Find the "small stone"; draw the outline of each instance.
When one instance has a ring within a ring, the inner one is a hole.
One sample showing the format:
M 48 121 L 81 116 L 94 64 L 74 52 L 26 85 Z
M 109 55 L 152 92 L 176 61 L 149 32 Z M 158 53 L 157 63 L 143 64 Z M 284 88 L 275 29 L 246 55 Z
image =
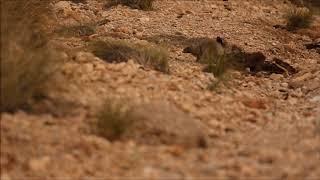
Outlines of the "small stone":
M 44 157 L 42 157 L 37 159 L 33 159 L 29 161 L 29 168 L 34 171 L 42 171 L 46 169 L 48 164 L 50 163 L 50 157 L 46 156 Z
M 95 57 L 92 53 L 86 52 L 78 52 L 75 56 L 74 60 L 78 62 L 89 62 L 89 61 L 94 59 Z
M 266 102 L 260 99 L 246 99 L 248 100 L 243 100 L 242 103 L 246 106 L 250 108 L 261 109 L 266 109 Z
M 143 37 L 143 33 L 142 32 L 138 32 L 134 35 L 138 38 L 142 38 Z
M 279 74 L 272 73 L 270 76 L 270 79 L 275 80 L 279 80 L 283 79 L 283 75 Z
M 4 173 L 0 176 L 0 179 L 3 180 L 11 180 L 11 178 L 8 174 Z
M 301 76 L 295 78 L 290 81 L 289 86 L 295 88 L 301 87 L 305 81 L 306 80 L 311 78 L 312 76 L 312 74 L 308 72 L 309 73 L 306 73 Z
M 139 18 L 139 22 L 140 21 L 143 23 L 149 22 L 150 20 L 150 18 L 148 17 L 141 17 L 143 18 Z
M 66 1 L 61 1 L 57 2 L 55 5 L 54 3 L 54 8 L 56 11 L 63 10 L 71 10 L 71 7 L 70 2 Z
M 83 72 L 85 73 L 89 73 L 93 72 L 94 68 L 94 65 L 90 63 L 87 63 L 83 65 Z
M 303 92 L 302 92 L 301 88 L 299 88 L 295 90 L 292 94 L 292 96 L 297 97 L 299 98 L 303 96 Z
M 113 31 L 117 32 L 121 32 L 126 34 L 130 34 L 131 32 L 128 27 L 120 27 L 118 28 L 117 28 Z
M 316 96 L 312 98 L 309 100 L 312 102 L 320 102 L 320 96 Z
M 288 88 L 289 84 L 285 82 L 283 83 L 281 83 L 280 86 L 286 88 Z
M 194 14 L 194 12 L 190 10 L 186 10 L 185 13 L 188 14 Z
M 173 156 L 177 156 L 177 157 L 182 155 L 182 154 L 184 150 L 181 146 L 173 146 L 167 149 L 168 154 L 169 153 L 173 155 Z

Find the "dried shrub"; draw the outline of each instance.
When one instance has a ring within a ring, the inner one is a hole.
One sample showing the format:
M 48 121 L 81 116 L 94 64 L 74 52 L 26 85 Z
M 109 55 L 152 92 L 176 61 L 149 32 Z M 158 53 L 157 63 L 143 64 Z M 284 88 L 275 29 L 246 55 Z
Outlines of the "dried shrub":
M 86 4 L 87 2 L 87 0 L 67 0 L 77 4 L 79 3 Z
M 135 9 L 148 10 L 152 10 L 153 8 L 153 4 L 155 0 L 110 0 L 109 4 L 108 2 L 106 6 L 106 7 L 110 7 L 115 6 L 120 4 L 123 5 L 128 6 Z
M 313 15 L 311 11 L 309 9 L 305 8 L 291 8 L 287 13 L 285 17 L 287 22 L 287 26 L 286 24 L 288 30 L 296 30 L 301 28 L 305 28 L 309 27 L 312 23 L 313 19 Z
M 91 25 L 77 25 L 73 26 L 66 26 L 58 29 L 54 32 L 60 36 L 69 37 L 76 37 L 89 36 L 95 34 L 95 27 Z
M 127 42 L 123 40 L 117 40 L 109 39 L 106 41 L 96 41 L 90 42 L 89 46 L 89 50 L 96 56 L 110 63 L 116 63 L 125 62 L 134 57 L 138 54 L 137 50 L 134 48 L 133 44 Z
M 29 103 L 31 98 L 37 96 L 42 93 L 42 86 L 59 66 L 59 58 L 55 51 L 48 46 L 46 35 L 41 30 L 39 26 L 41 20 L 40 16 L 47 11 L 47 3 L 43 4 L 40 0 L 24 1 L 17 1 L 13 0 L 2 2 L 1 11 L 1 93 L 1 103 L 0 112 L 9 111 L 11 112 L 23 108 L 28 108 Z M 26 8 L 31 8 L 35 8 L 27 11 Z M 19 10 L 19 14 L 15 12 Z
M 320 12 L 320 1 L 318 0 L 290 0 L 291 3 L 299 7 L 306 7 L 315 14 L 319 14 Z
M 108 98 L 105 102 L 101 109 L 96 115 L 97 120 L 94 124 L 94 130 L 98 135 L 108 139 L 111 140 L 115 140 L 120 138 L 122 134 L 126 132 L 126 131 L 131 125 L 134 121 L 135 117 L 131 108 L 127 104 L 124 100 L 119 100 Z
M 116 40 L 110 39 L 106 41 L 95 41 L 91 42 L 89 46 L 89 50 L 95 55 L 100 58 L 108 62 L 113 63 L 127 62 L 130 58 L 134 60 L 138 63 L 144 66 L 153 68 L 154 69 L 165 73 L 169 73 L 169 67 L 168 62 L 169 56 L 167 50 L 161 47 L 150 45 L 139 45 L 128 42 L 124 40 Z
M 206 56 L 206 60 L 207 64 L 206 68 L 204 70 L 205 72 L 209 72 L 214 74 L 214 76 L 219 78 L 223 76 L 227 69 L 227 59 L 225 55 L 223 55 L 216 57 L 210 56 Z
M 167 50 L 161 47 L 142 47 L 139 51 L 140 57 L 139 55 L 138 62 L 141 64 L 152 67 L 156 70 L 166 73 L 169 73 L 169 69 L 168 58 L 169 56 Z

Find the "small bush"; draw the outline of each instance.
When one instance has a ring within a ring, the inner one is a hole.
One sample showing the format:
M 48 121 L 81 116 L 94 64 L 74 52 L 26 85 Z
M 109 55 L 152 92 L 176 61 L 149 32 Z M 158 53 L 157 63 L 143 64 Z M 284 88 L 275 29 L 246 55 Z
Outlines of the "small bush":
M 208 89 L 212 91 L 216 91 L 222 82 L 224 84 L 226 81 L 227 80 L 226 73 L 229 66 L 229 62 L 228 59 L 232 56 L 227 55 L 226 52 L 217 53 L 215 50 L 216 49 L 207 48 L 205 52 L 200 58 L 200 62 L 201 62 L 207 65 L 206 66 L 203 71 L 210 73 L 212 73 L 216 78 L 216 80 L 212 80 L 208 86 Z
M 227 65 L 225 56 L 220 56 L 218 57 L 214 61 L 210 61 L 207 65 L 205 69 L 206 72 L 210 72 L 214 74 L 214 76 L 219 78 L 223 76 L 226 71 L 226 69 Z
M 120 4 L 131 7 L 131 8 L 145 10 L 152 10 L 153 8 L 153 2 L 156 0 L 111 0 L 106 6 L 108 7 L 115 6 Z
M 67 0 L 77 4 L 79 3 L 86 4 L 87 2 L 87 0 Z
M 125 62 L 130 59 L 134 59 L 138 63 L 143 65 L 165 73 L 169 73 L 169 69 L 168 60 L 169 58 L 168 53 L 165 49 L 161 47 L 157 47 L 150 45 L 138 45 L 122 40 L 114 40 L 110 39 L 106 41 L 94 41 L 89 44 L 89 49 L 93 54 L 102 59 L 108 62 L 115 63 Z
M 94 128 L 97 134 L 101 136 L 110 140 L 114 140 L 119 139 L 124 132 L 130 127 L 133 122 L 135 118 L 132 112 L 132 109 L 126 105 L 127 103 L 121 100 L 107 99 L 105 103 L 97 114 L 96 116 L 97 120 L 94 126 Z
M 139 53 L 140 55 L 138 59 L 138 62 L 147 66 L 153 67 L 154 69 L 165 73 L 169 73 L 169 69 L 168 58 L 169 57 L 168 53 L 164 48 L 160 47 L 144 47 L 140 49 Z
M 89 43 L 89 50 L 96 56 L 110 63 L 116 63 L 125 62 L 134 57 L 138 54 L 137 50 L 134 48 L 133 44 L 127 42 L 123 40 L 117 40 L 109 39 L 106 41 L 94 41 Z
M 9 42 L 5 43 L 1 40 L 1 47 L 7 48 L 2 51 L 1 58 L 1 111 L 14 111 L 21 108 L 26 108 L 30 99 L 40 93 L 41 87 L 56 70 L 58 67 L 58 58 L 54 51 L 43 44 L 33 44 L 31 42 L 42 41 L 36 38 L 40 38 L 22 30 L 19 38 L 24 38 L 19 40 L 11 38 Z M 19 42 L 20 40 L 24 42 Z
M 87 25 L 75 25 L 77 26 L 73 26 L 63 27 L 61 28 L 56 30 L 55 33 L 56 33 L 60 36 L 69 37 L 76 37 L 89 36 L 95 33 L 95 28 L 93 26 Z
M 320 1 L 318 0 L 290 0 L 290 2 L 299 7 L 306 7 L 315 14 L 319 14 L 320 12 Z
M 302 28 L 306 28 L 310 26 L 312 22 L 313 18 L 313 14 L 312 13 L 309 9 L 305 8 L 293 8 L 288 11 L 286 15 L 287 25 L 287 29 L 290 30 L 296 30 Z
M 211 48 L 207 48 L 206 50 L 201 56 L 199 61 L 202 63 L 206 64 L 206 66 L 204 70 L 206 72 L 213 73 L 215 77 L 220 77 L 226 72 L 227 66 L 227 55 L 226 57 L 225 53 L 217 53 L 215 47 Z
M 32 97 L 39 96 L 42 86 L 57 68 L 60 60 L 55 51 L 48 46 L 46 36 L 37 25 L 39 21 L 39 16 L 46 10 L 46 6 L 40 3 L 40 1 L 28 1 L 28 3 L 19 1 L 5 1 L 1 8 L 1 69 L 1 85 L 0 89 L 1 95 L 1 101 L 0 112 L 9 111 L 11 112 L 23 108 L 27 108 Z M 38 13 L 25 10 L 26 7 L 34 7 Z M 28 14 L 30 15 L 26 17 L 20 17 Z M 21 14 L 15 13 L 19 10 Z

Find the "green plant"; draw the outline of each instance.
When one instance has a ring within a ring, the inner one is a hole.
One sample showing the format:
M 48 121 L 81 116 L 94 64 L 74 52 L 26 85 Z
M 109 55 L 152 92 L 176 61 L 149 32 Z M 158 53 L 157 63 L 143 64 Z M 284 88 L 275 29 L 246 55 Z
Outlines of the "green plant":
M 59 66 L 60 59 L 55 50 L 49 47 L 45 33 L 42 32 L 38 26 L 39 18 L 42 10 L 46 9 L 46 5 L 41 4 L 37 6 L 35 5 L 41 1 L 28 1 L 28 3 L 13 0 L 9 2 L 5 1 L 1 8 L 1 80 L 0 78 L 1 84 L 0 90 L 1 94 L 1 101 L 0 111 L 13 111 L 24 108 L 28 108 L 30 100 L 34 97 L 43 93 L 43 85 L 56 70 Z M 24 8 L 27 7 L 42 7 L 36 16 L 32 16 L 36 12 L 26 12 Z M 11 13 L 12 10 L 20 10 L 20 14 Z M 31 15 L 27 17 L 20 17 L 23 15 L 29 14 Z
M 131 7 L 132 8 L 144 10 L 152 10 L 153 6 L 153 4 L 155 0 L 111 0 L 106 6 L 108 7 L 115 6 L 120 4 Z
M 311 11 L 309 9 L 305 8 L 293 8 L 289 10 L 286 15 L 287 25 L 286 25 L 288 30 L 296 30 L 302 28 L 306 28 L 310 26 L 313 20 L 313 15 Z
M 128 42 L 124 40 L 119 40 L 109 39 L 105 41 L 96 41 L 90 42 L 88 47 L 91 52 L 98 57 L 108 62 L 115 63 L 125 62 L 131 59 L 135 60 L 138 63 L 147 67 L 150 67 L 154 69 L 165 73 L 169 73 L 169 67 L 168 62 L 169 56 L 167 50 L 161 47 L 157 47 L 152 45 L 139 45 Z
M 110 140 L 115 140 L 121 137 L 122 134 L 126 132 L 127 129 L 131 126 L 134 121 L 135 118 L 132 112 L 132 108 L 127 106 L 125 101 L 117 100 L 108 98 L 105 102 L 101 109 L 97 114 L 96 116 L 97 120 L 94 126 L 94 128 L 97 134 L 101 136 Z

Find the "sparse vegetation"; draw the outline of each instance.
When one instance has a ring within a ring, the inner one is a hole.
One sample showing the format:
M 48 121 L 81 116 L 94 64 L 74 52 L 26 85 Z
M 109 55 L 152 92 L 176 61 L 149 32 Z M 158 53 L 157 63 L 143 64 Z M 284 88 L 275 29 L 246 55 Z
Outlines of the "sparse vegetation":
M 132 44 L 127 42 L 123 40 L 117 40 L 109 39 L 106 41 L 96 41 L 90 42 L 88 49 L 96 56 L 110 63 L 116 63 L 125 62 L 129 60 L 131 58 L 137 55 L 137 51 L 133 46 Z
M 139 55 L 138 62 L 141 64 L 152 67 L 156 70 L 167 73 L 169 73 L 168 54 L 167 50 L 161 47 L 142 47 L 139 51 L 140 57 Z
M 153 8 L 153 4 L 155 0 L 110 0 L 110 2 L 105 6 L 110 7 L 115 6 L 120 4 L 131 7 L 131 8 L 145 10 L 152 10 Z
M 312 13 L 309 9 L 305 8 L 293 8 L 289 10 L 286 15 L 287 25 L 286 25 L 288 30 L 296 30 L 302 28 L 306 28 L 310 26 L 312 22 L 313 18 L 313 14 Z
M 67 0 L 72 2 L 75 3 L 81 3 L 86 4 L 87 2 L 87 0 Z
M 74 37 L 89 36 L 95 33 L 95 27 L 91 25 L 79 25 L 75 26 L 63 27 L 55 31 L 55 33 L 56 33 L 60 36 L 70 37 Z
M 33 12 L 27 12 L 22 8 L 35 6 L 35 10 L 43 4 L 36 6 L 37 1 L 25 3 L 18 1 L 11 1 L 3 3 L 1 15 L 1 92 L 1 104 L 0 111 L 14 111 L 22 108 L 26 108 L 31 98 L 39 95 L 41 91 L 42 86 L 48 79 L 58 66 L 59 59 L 55 51 L 49 48 L 45 34 L 40 29 L 37 25 L 41 11 L 38 12 L 37 16 L 30 16 L 37 13 Z M 12 10 L 21 10 L 20 14 L 11 13 Z M 30 15 L 26 17 L 20 17 L 26 14 L 30 13 Z M 44 10 L 45 6 L 39 9 Z
M 228 64 L 227 64 L 228 59 L 226 55 L 225 54 L 213 56 L 209 54 L 205 55 L 206 56 L 202 56 L 202 61 L 205 61 L 207 65 L 206 66 L 204 70 L 206 72 L 213 73 L 213 74 L 216 78 L 216 80 L 211 81 L 211 82 L 208 87 L 209 90 L 217 90 L 221 83 L 225 83 L 227 79 L 225 74 L 227 70 Z
M 118 40 L 110 39 L 106 41 L 94 41 L 89 44 L 89 50 L 98 57 L 108 62 L 113 63 L 127 62 L 130 59 L 134 59 L 138 63 L 143 65 L 165 73 L 169 73 L 168 56 L 168 52 L 164 48 L 160 47 L 155 47 L 152 45 L 139 45 L 128 42 L 124 40 Z
M 121 137 L 121 136 L 130 126 L 133 122 L 135 118 L 132 112 L 132 108 L 128 106 L 128 103 L 122 100 L 117 100 L 109 98 L 105 101 L 105 103 L 97 114 L 96 116 L 97 120 L 95 124 L 94 125 L 94 129 L 98 135 L 99 135 L 110 140 L 115 140 Z
M 320 1 L 318 0 L 290 0 L 290 2 L 299 7 L 306 7 L 315 14 L 319 14 L 320 12 Z
M 209 56 L 206 57 L 207 65 L 205 69 L 206 72 L 210 72 L 214 74 L 214 76 L 219 78 L 223 76 L 226 71 L 227 67 L 227 59 L 225 55 L 215 57 Z

